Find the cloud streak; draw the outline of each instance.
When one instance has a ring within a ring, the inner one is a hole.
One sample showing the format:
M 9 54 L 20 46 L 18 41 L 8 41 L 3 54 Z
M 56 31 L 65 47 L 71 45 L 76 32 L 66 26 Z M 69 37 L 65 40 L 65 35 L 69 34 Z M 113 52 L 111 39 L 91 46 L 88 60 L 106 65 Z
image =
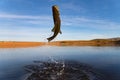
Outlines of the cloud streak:
M 48 20 L 52 18 L 49 16 L 44 15 L 40 16 L 36 16 L 26 15 L 21 15 L 11 14 L 7 14 L 3 13 L 5 14 L 0 14 L 0 18 L 9 19 L 43 19 L 41 20 L 47 19 Z
M 80 6 L 78 5 L 73 4 L 75 3 L 70 2 L 68 3 L 63 3 L 62 2 L 61 7 L 64 9 L 68 10 L 79 11 L 84 9 Z
M 4 22 L 0 22 L 0 40 L 19 40 L 23 39 L 26 40 L 31 41 L 34 40 L 39 41 L 39 40 L 43 41 L 52 34 L 51 31 L 53 24 L 52 16 L 48 15 L 32 16 L 34 15 L 24 15 L 6 14 L 0 14 L 0 20 L 2 21 L 4 18 Z M 120 29 L 120 24 L 116 22 L 105 20 L 101 20 L 97 19 L 87 18 L 79 16 L 69 16 L 61 15 L 62 24 L 61 28 L 62 26 L 63 35 L 59 35 L 56 40 L 62 40 L 62 39 L 66 40 L 71 39 L 71 35 L 73 39 L 85 39 L 102 38 L 106 38 L 112 36 L 113 36 L 117 33 L 119 33 Z M 100 30 L 100 32 L 104 31 L 106 31 L 101 34 L 99 32 Z M 108 34 L 113 32 L 115 34 L 109 35 L 111 34 Z M 86 29 L 83 32 L 82 28 Z M 93 29 L 92 32 L 89 29 Z M 28 26 L 25 26 L 26 25 Z M 87 30 L 88 29 L 88 32 Z M 80 35 L 82 36 L 79 36 Z M 21 38 L 18 38 L 19 37 Z M 31 37 L 31 40 L 30 39 Z
M 64 26 L 71 26 L 86 27 L 98 29 L 109 29 L 107 30 L 114 29 L 112 30 L 120 29 L 120 24 L 118 23 L 106 20 L 93 19 L 77 16 L 66 16 L 62 15 L 61 18 L 63 27 Z M 35 16 L 27 15 L 22 15 L 8 14 L 0 14 L 0 18 L 1 18 L 0 20 L 5 19 L 11 19 L 11 22 L 16 19 L 21 21 L 22 22 L 26 24 L 39 24 L 44 25 L 42 24 L 46 25 L 50 24 L 51 26 L 52 21 L 53 23 L 52 16 L 48 15 Z
M 95 29 L 108 30 L 115 30 L 120 29 L 120 23 L 115 22 L 106 20 L 93 19 L 80 17 L 79 16 L 75 17 L 76 16 L 72 17 L 64 17 L 63 20 L 63 25 L 69 25 L 67 26 L 73 25 L 79 27 L 83 27 Z

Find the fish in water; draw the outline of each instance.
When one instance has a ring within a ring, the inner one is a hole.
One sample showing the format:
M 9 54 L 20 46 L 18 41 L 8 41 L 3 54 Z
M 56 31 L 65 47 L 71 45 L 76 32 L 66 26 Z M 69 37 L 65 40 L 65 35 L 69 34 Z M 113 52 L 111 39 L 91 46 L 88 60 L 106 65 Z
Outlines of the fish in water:
M 48 42 L 49 42 L 55 38 L 58 34 L 58 33 L 62 34 L 61 29 L 60 31 L 61 22 L 60 18 L 59 14 L 60 16 L 59 10 L 57 5 L 53 5 L 55 6 L 52 6 L 53 18 L 54 24 L 54 28 L 53 26 L 52 32 L 54 32 L 54 33 L 51 37 L 47 38 Z

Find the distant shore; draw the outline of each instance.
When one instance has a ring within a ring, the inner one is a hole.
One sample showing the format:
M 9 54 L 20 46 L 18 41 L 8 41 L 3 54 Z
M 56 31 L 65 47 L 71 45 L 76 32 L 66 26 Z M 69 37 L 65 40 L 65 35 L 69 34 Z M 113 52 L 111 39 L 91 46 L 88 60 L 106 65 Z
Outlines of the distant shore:
M 10 41 L 0 41 L 0 48 L 20 48 L 24 47 L 22 48 L 27 47 L 31 47 L 42 46 L 46 43 L 42 42 L 24 42 Z
M 112 39 L 95 39 L 93 40 L 84 40 L 70 41 L 58 41 L 48 42 L 50 43 L 46 42 L 24 42 L 10 41 L 0 41 L 0 48 L 16 48 L 27 47 L 31 47 L 44 46 L 48 46 L 46 45 L 51 46 L 120 46 L 120 40 Z

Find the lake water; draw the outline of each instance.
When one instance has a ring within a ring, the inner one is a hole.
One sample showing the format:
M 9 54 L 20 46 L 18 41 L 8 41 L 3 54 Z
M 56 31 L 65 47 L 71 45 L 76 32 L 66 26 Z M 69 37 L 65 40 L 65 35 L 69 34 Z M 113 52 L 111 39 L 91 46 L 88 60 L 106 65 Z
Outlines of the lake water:
M 24 69 L 24 66 L 30 64 L 35 60 L 46 60 L 49 58 L 47 57 L 52 57 L 56 59 L 71 60 L 75 61 L 79 61 L 79 62 L 87 64 L 93 67 L 99 71 L 99 72 L 109 78 L 106 80 L 120 80 L 120 47 L 59 47 L 43 46 L 45 47 L 41 47 L 25 48 L 0 48 L 0 80 L 23 80 L 21 79 L 25 76 L 26 72 Z

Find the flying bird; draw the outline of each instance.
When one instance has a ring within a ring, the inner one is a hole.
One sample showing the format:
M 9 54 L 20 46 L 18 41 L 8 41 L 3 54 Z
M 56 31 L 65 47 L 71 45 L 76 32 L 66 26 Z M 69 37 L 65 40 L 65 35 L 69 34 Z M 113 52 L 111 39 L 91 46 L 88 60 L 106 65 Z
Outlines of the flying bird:
M 49 42 L 55 38 L 58 34 L 58 33 L 62 34 L 61 29 L 60 31 L 61 22 L 60 18 L 59 14 L 60 16 L 59 10 L 57 5 L 53 5 L 55 6 L 52 6 L 52 10 L 53 16 L 54 26 L 52 30 L 53 33 L 54 31 L 54 33 L 51 37 L 47 38 L 48 42 Z

